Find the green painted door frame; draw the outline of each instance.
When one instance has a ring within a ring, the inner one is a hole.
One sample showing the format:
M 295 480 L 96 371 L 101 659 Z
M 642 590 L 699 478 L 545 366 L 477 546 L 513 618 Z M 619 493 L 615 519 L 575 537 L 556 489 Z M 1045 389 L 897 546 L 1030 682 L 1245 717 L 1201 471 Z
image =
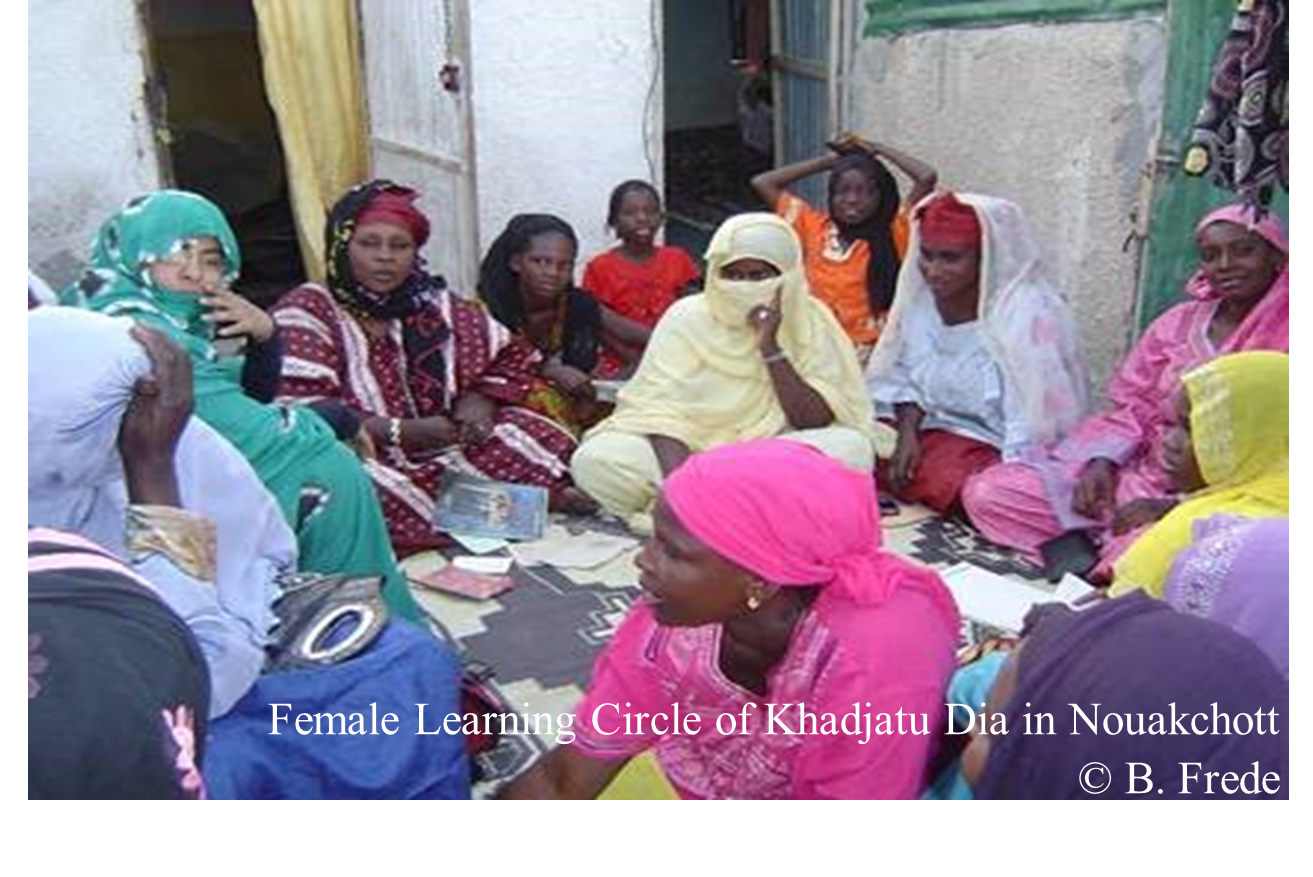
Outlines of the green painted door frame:
M 1236 8 L 1236 0 L 1170 0 L 1168 7 L 1169 44 L 1161 135 L 1154 163 L 1153 195 L 1137 310 L 1137 324 L 1141 330 L 1165 310 L 1182 299 L 1183 287 L 1199 263 L 1192 229 L 1207 211 L 1230 201 L 1233 195 L 1202 178 L 1186 176 L 1181 169 L 1181 161 L 1194 121 L 1206 95 L 1216 53 L 1226 35 Z M 1288 195 L 1278 187 L 1273 209 L 1284 218 L 1288 216 Z

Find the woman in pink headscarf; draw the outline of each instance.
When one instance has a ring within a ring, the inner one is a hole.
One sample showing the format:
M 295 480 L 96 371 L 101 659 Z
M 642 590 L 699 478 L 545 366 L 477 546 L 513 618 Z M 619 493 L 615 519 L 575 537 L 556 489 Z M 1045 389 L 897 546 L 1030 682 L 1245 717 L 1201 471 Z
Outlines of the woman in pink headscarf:
M 575 714 L 574 739 L 559 746 L 507 789 L 505 797 L 596 797 L 633 757 L 649 752 L 674 791 L 685 798 L 914 798 L 922 792 L 933 742 L 943 719 L 943 692 L 952 671 L 960 616 L 939 576 L 881 550 L 877 497 L 870 476 L 854 472 L 810 446 L 778 438 L 729 445 L 693 456 L 666 481 L 654 510 L 655 535 L 639 559 L 644 600 L 632 609 L 594 668 L 593 682 Z
M 1259 217 L 1251 206 L 1236 204 L 1209 213 L 1195 229 L 1202 264 L 1185 289 L 1189 299 L 1164 313 L 1148 329 L 1130 353 L 1108 387 L 1109 409 L 1086 420 L 1039 459 L 995 466 L 966 482 L 961 502 L 974 524 L 991 540 L 1037 555 L 1042 544 L 1069 531 L 1087 531 L 1102 542 L 1093 578 L 1105 580 L 1112 563 L 1147 525 L 1159 520 L 1176 504 L 1162 466 L 1162 439 L 1177 417 L 1174 408 L 1181 374 L 1222 355 L 1247 350 L 1289 351 L 1288 244 L 1284 228 L 1270 212 Z

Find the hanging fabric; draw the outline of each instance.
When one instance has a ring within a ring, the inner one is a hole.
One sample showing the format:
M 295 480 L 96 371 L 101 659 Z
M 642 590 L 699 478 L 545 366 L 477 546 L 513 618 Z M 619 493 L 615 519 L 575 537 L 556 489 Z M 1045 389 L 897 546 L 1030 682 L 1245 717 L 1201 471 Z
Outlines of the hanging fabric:
M 1248 202 L 1267 204 L 1278 181 L 1288 192 L 1289 57 L 1288 52 L 1289 21 L 1287 0 L 1240 0 L 1229 33 L 1218 52 L 1206 99 L 1198 116 L 1184 162 L 1185 173 L 1205 177 L 1217 185 L 1235 192 Z
M 292 203 L 302 258 L 307 274 L 313 279 L 324 279 L 324 226 L 329 208 L 345 190 L 367 178 L 369 169 L 360 56 L 360 43 L 356 4 L 350 0 L 318 0 L 312 3 L 293 0 L 254 0 L 267 96 L 276 117 L 285 155 Z

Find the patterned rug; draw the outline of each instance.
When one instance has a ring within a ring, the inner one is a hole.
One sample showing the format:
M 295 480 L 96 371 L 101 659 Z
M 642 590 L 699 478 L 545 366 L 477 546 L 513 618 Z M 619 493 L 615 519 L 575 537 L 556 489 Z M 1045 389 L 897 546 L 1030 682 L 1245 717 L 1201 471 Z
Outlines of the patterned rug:
M 544 565 L 512 566 L 514 588 L 494 598 L 475 600 L 440 593 L 412 582 L 413 593 L 428 613 L 437 633 L 452 644 L 475 671 L 489 674 L 485 687 L 499 699 L 503 712 L 558 715 L 572 712 L 587 685 L 594 660 L 638 595 L 637 546 L 608 563 L 590 570 L 567 570 Z M 988 542 L 963 522 L 938 517 L 923 509 L 905 506 L 898 516 L 884 519 L 884 541 L 888 550 L 941 570 L 964 560 L 995 573 L 1048 589 L 1039 569 L 1023 558 Z M 479 758 L 482 781 L 475 791 L 484 793 L 501 781 L 515 775 L 555 743 L 550 734 L 504 736 L 494 751 Z M 612 519 L 552 519 L 574 533 L 595 532 L 626 535 L 625 525 Z M 402 566 L 412 577 L 446 564 L 446 559 L 432 552 L 408 559 Z M 980 631 L 965 627 L 964 642 L 973 641 Z M 446 553 L 451 556 L 464 553 L 458 549 Z

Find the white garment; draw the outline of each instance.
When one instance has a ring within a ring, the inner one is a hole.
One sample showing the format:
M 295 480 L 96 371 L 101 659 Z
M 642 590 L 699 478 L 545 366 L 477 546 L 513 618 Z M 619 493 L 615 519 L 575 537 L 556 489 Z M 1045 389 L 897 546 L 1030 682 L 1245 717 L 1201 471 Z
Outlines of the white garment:
M 58 303 L 58 296 L 48 284 L 40 277 L 29 270 L 28 279 L 28 290 L 30 295 L 39 305 L 53 305 Z
M 97 543 L 126 561 L 125 531 L 127 495 L 117 441 L 119 428 L 136 380 L 151 371 L 146 351 L 128 335 L 131 321 L 67 307 L 41 307 L 28 313 L 28 524 L 70 532 Z M 277 504 L 246 461 L 222 436 L 194 417 L 180 436 L 174 458 L 182 508 L 215 521 L 217 532 L 217 580 L 209 583 L 192 578 L 163 557 L 148 557 L 133 566 L 193 631 L 210 668 L 212 717 L 224 713 L 251 687 L 264 665 L 264 646 L 275 619 L 271 605 L 277 594 L 275 574 L 296 569 L 296 542 Z
M 934 308 L 920 311 L 912 317 L 897 361 L 874 391 L 877 416 L 894 419 L 894 404 L 912 402 L 926 412 L 921 428 L 943 430 L 977 440 L 1001 449 L 1005 445 L 1007 425 L 1020 420 L 1017 412 L 1008 410 L 1002 374 L 985 344 L 980 320 L 952 326 L 945 325 Z
M 1042 272 L 1037 245 L 1017 205 L 999 198 L 958 192 L 955 197 L 976 211 L 982 230 L 977 339 L 999 375 L 1002 397 L 1001 457 L 1006 461 L 1021 459 L 1032 449 L 1052 445 L 1085 416 L 1088 408 L 1088 380 L 1071 311 L 1063 297 Z M 919 264 L 920 240 L 919 209 L 935 194 L 914 208 L 908 255 L 900 272 L 894 304 L 866 372 L 868 388 L 876 401 L 889 398 L 885 385 L 907 384 L 909 367 L 923 368 L 923 358 L 938 355 L 929 339 L 939 336 L 931 327 L 943 325 Z M 979 370 L 959 372 L 958 379 L 968 385 L 980 379 Z M 928 427 L 945 413 L 926 409 Z M 942 379 L 952 378 L 952 371 L 942 370 Z M 970 390 L 949 394 L 957 400 Z

